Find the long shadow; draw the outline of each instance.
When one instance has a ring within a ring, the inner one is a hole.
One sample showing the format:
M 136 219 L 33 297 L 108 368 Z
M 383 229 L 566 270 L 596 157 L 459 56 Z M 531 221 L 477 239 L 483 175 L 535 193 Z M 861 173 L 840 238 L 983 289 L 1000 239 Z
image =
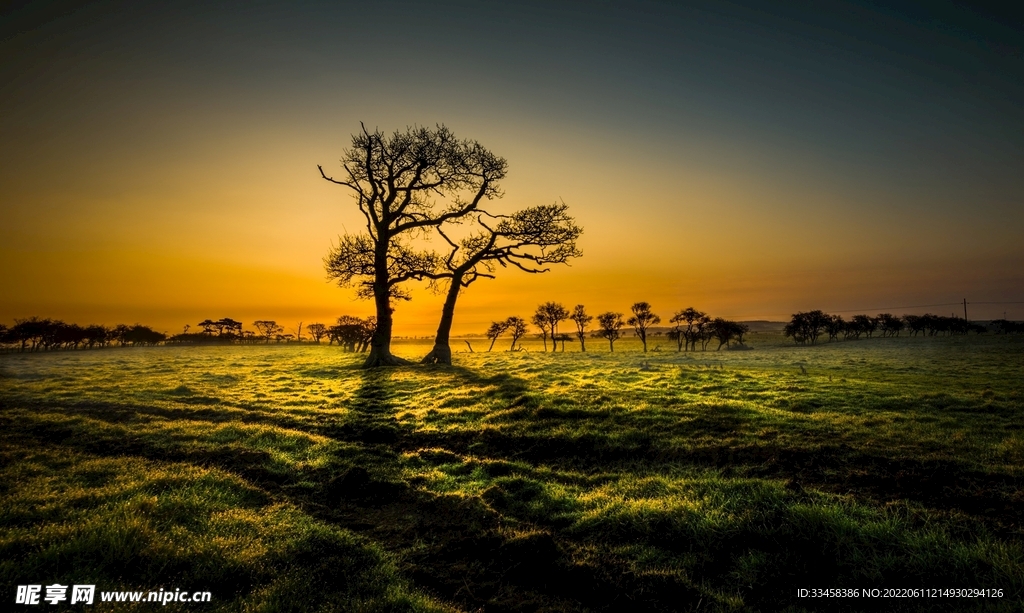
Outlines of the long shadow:
M 546 410 L 552 399 L 531 390 L 526 381 L 505 373 L 485 374 L 456 366 L 443 371 L 454 376 L 453 384 L 484 388 L 508 413 L 507 427 L 459 434 L 418 432 L 395 417 L 405 409 L 396 369 L 359 371 L 360 382 L 344 419 L 316 425 L 296 423 L 295 428 L 325 434 L 359 447 L 364 453 L 357 458 L 340 458 L 326 470 L 284 474 L 269 470 L 270 456 L 266 451 L 226 449 L 215 452 L 157 448 L 140 440 L 90 441 L 76 435 L 73 423 L 26 426 L 4 422 L 5 438 L 13 433 L 41 445 L 74 447 L 99 456 L 136 455 L 155 460 L 203 464 L 237 473 L 259 487 L 297 505 L 312 516 L 368 536 L 399 555 L 403 571 L 421 587 L 470 610 L 505 611 L 549 610 L 652 611 L 685 610 L 697 602 L 702 593 L 690 584 L 672 577 L 636 574 L 625 561 L 604 560 L 601 566 L 576 563 L 573 554 L 579 544 L 554 522 L 531 523 L 520 517 L 503 517 L 504 507 L 479 498 L 435 494 L 411 487 L 402 477 L 402 452 L 430 448 L 447 449 L 458 454 L 608 471 L 619 463 L 659 465 L 686 464 L 744 471 L 751 476 L 791 479 L 795 485 L 830 487 L 827 468 L 845 468 L 871 459 L 850 449 L 787 450 L 770 447 L 711 446 L 696 451 L 674 452 L 659 445 L 658 436 L 638 427 L 610 441 L 599 432 L 578 436 L 552 434 L 553 425 L 586 417 L 569 411 Z M 943 468 L 877 457 L 873 462 L 888 475 L 904 477 L 889 491 L 904 497 L 915 492 L 911 483 L 925 475 L 940 489 L 947 479 L 934 471 Z M 743 427 L 742 414 L 727 414 L 685 427 L 716 430 Z M 133 407 L 110 409 L 110 419 L 128 420 Z M 971 475 L 972 481 L 956 484 L 965 488 L 980 483 L 981 475 Z M 992 490 L 1021 486 L 1016 483 L 991 483 Z M 1020 525 L 1019 511 L 1006 519 Z M 518 529 L 514 535 L 507 528 L 510 519 Z M 869 482 L 858 486 L 875 493 Z M 941 506 L 941 500 L 928 496 L 928 501 Z M 300 487 L 300 482 L 315 483 L 314 487 Z M 157 414 L 141 407 L 138 413 Z M 169 410 L 166 417 L 182 417 Z

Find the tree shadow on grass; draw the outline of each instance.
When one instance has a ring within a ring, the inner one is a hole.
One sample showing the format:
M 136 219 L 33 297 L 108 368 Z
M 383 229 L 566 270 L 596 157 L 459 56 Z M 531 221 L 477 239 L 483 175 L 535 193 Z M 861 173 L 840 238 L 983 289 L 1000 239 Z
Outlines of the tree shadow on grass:
M 848 461 L 849 453 L 821 455 L 820 449 L 799 453 L 766 447 L 749 449 L 729 445 L 707 446 L 698 451 L 667 451 L 658 441 L 665 433 L 624 423 L 613 432 L 591 431 L 566 434 L 562 426 L 587 420 L 588 413 L 572 408 L 561 409 L 548 394 L 531 390 L 527 381 L 506 373 L 487 374 L 459 367 L 442 369 L 453 386 L 477 390 L 506 415 L 499 424 L 476 431 L 439 432 L 417 431 L 411 422 L 396 419 L 407 408 L 412 385 L 401 369 L 362 370 L 345 419 L 320 425 L 298 424 L 298 429 L 333 437 L 359 452 L 336 458 L 325 467 L 281 474 L 270 469 L 271 454 L 264 450 L 229 447 L 213 451 L 158 446 L 152 441 L 127 437 L 120 441 L 83 436 L 73 420 L 25 425 L 7 424 L 40 444 L 75 447 L 99 456 L 138 455 L 152 459 L 214 466 L 238 474 L 256 486 L 292 503 L 314 517 L 363 534 L 399 555 L 403 572 L 422 587 L 465 608 L 498 611 L 554 610 L 651 611 L 687 610 L 706 595 L 684 577 L 636 570 L 627 556 L 615 555 L 582 561 L 578 554 L 589 545 L 567 531 L 560 521 L 519 512 L 535 502 L 535 480 L 518 476 L 482 497 L 434 494 L 403 480 L 403 452 L 416 453 L 422 450 L 597 471 L 626 472 L 640 464 L 651 470 L 681 464 L 730 469 L 745 467 L 766 478 L 800 477 L 808 487 L 829 474 L 816 468 Z M 742 412 L 724 411 L 680 427 L 718 433 L 746 426 Z M 721 556 L 721 573 L 749 543 L 743 541 Z M 115 418 L 130 421 L 130 408 L 121 408 Z M 774 592 L 764 604 L 781 604 Z

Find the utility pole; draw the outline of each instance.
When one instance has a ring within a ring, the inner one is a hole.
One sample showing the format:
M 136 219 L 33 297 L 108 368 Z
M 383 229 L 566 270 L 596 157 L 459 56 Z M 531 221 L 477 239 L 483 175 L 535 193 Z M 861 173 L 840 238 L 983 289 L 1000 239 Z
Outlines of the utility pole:
M 965 297 L 963 301 L 964 309 L 964 316 L 965 322 L 968 320 L 967 315 L 967 302 Z

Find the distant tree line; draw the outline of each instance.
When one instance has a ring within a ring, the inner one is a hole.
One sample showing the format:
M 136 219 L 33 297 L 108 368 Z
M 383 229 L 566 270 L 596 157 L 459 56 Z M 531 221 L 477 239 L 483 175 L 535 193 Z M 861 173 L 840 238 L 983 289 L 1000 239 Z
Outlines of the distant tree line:
M 559 342 L 564 353 L 566 341 L 575 339 L 580 343 L 581 351 L 586 352 L 586 337 L 601 338 L 609 341 L 609 351 L 614 352 L 614 342 L 622 337 L 622 329 L 628 326 L 632 328 L 634 336 L 640 339 L 644 352 L 648 352 L 648 339 L 656 334 L 651 329 L 661 322 L 661 317 L 654 313 L 649 303 L 641 301 L 631 305 L 631 316 L 625 320 L 623 313 L 607 312 L 594 316 L 587 313 L 584 305 L 578 304 L 570 312 L 563 304 L 549 301 L 538 306 L 530 321 L 537 330 L 536 337 L 541 340 L 546 352 L 550 338 L 552 351 L 557 351 Z M 745 324 L 720 318 L 713 319 L 703 312 L 690 307 L 674 314 L 670 321 L 674 325 L 667 333 L 667 337 L 675 343 L 677 351 L 696 351 L 698 344 L 703 352 L 712 340 L 718 340 L 717 350 L 734 342 L 743 345 L 743 337 L 750 330 Z M 509 331 L 512 337 L 510 350 L 516 350 L 518 341 L 528 332 L 526 320 L 515 315 L 505 320 L 492 322 L 485 335 L 491 340 L 489 351 L 493 349 L 497 339 Z M 559 332 L 559 326 L 566 320 L 571 320 L 576 327 L 572 334 Z M 596 317 L 597 330 L 587 330 Z
M 191 345 L 220 344 L 246 344 L 302 341 L 300 323 L 298 335 L 284 332 L 284 328 L 273 320 L 258 320 L 252 323 L 255 330 L 244 330 L 242 322 L 228 318 L 203 320 L 197 324 L 198 331 L 192 331 L 192 325 L 186 325 L 181 333 L 169 336 L 142 324 L 106 326 L 96 324 L 85 326 L 47 318 L 32 317 L 27 319 L 17 319 L 12 327 L 0 323 L 0 345 L 22 352 L 83 349 L 116 346 Z M 374 317 L 363 319 L 343 314 L 332 327 L 318 322 L 305 327 L 310 340 L 318 344 L 327 339 L 330 345 L 336 343 L 346 351 L 366 352 L 375 326 Z
M 0 344 L 12 346 L 23 352 L 28 351 L 70 350 L 84 348 L 104 347 L 113 345 L 124 346 L 140 346 L 155 345 L 166 340 L 166 335 L 141 324 L 129 325 L 121 324 L 111 327 L 96 325 L 83 326 L 47 318 L 32 317 L 27 319 L 17 319 L 11 328 L 0 324 Z
M 988 331 L 988 327 L 957 317 L 940 316 L 932 314 L 895 316 L 888 312 L 872 317 L 862 314 L 852 316 L 848 321 L 840 315 L 831 315 L 819 310 L 795 313 L 784 329 L 784 335 L 801 344 L 814 344 L 826 334 L 829 342 L 839 340 L 853 340 L 872 337 L 876 334 L 881 337 L 897 337 L 904 331 L 911 336 L 965 335 L 971 332 L 980 333 Z M 1020 325 L 1004 320 L 996 320 L 990 325 L 998 332 L 1007 333 L 1020 332 Z

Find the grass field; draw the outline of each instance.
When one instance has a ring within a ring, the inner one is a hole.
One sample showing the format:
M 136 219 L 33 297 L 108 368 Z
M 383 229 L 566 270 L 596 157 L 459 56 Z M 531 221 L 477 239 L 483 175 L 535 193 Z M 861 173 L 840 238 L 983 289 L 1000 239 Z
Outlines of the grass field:
M 97 584 L 97 590 L 210 590 L 212 603 L 159 607 L 168 610 L 267 611 L 581 611 L 1022 610 L 1024 574 L 1024 338 L 1012 336 L 876 339 L 799 347 L 769 332 L 750 336 L 750 350 L 674 353 L 663 339 L 658 350 L 643 355 L 636 340 L 618 341 L 614 355 L 597 339 L 563 353 L 493 351 L 457 354 L 455 366 L 361 371 L 361 357 L 324 346 L 165 347 L 0 355 L 0 582 L 12 603 L 16 584 Z M 1002 598 L 799 599 L 797 588 L 921 588 L 1000 588 Z M 398 355 L 420 357 L 430 346 L 412 342 L 395 346 Z M 95 610 L 139 610 L 159 605 L 104 603 Z

